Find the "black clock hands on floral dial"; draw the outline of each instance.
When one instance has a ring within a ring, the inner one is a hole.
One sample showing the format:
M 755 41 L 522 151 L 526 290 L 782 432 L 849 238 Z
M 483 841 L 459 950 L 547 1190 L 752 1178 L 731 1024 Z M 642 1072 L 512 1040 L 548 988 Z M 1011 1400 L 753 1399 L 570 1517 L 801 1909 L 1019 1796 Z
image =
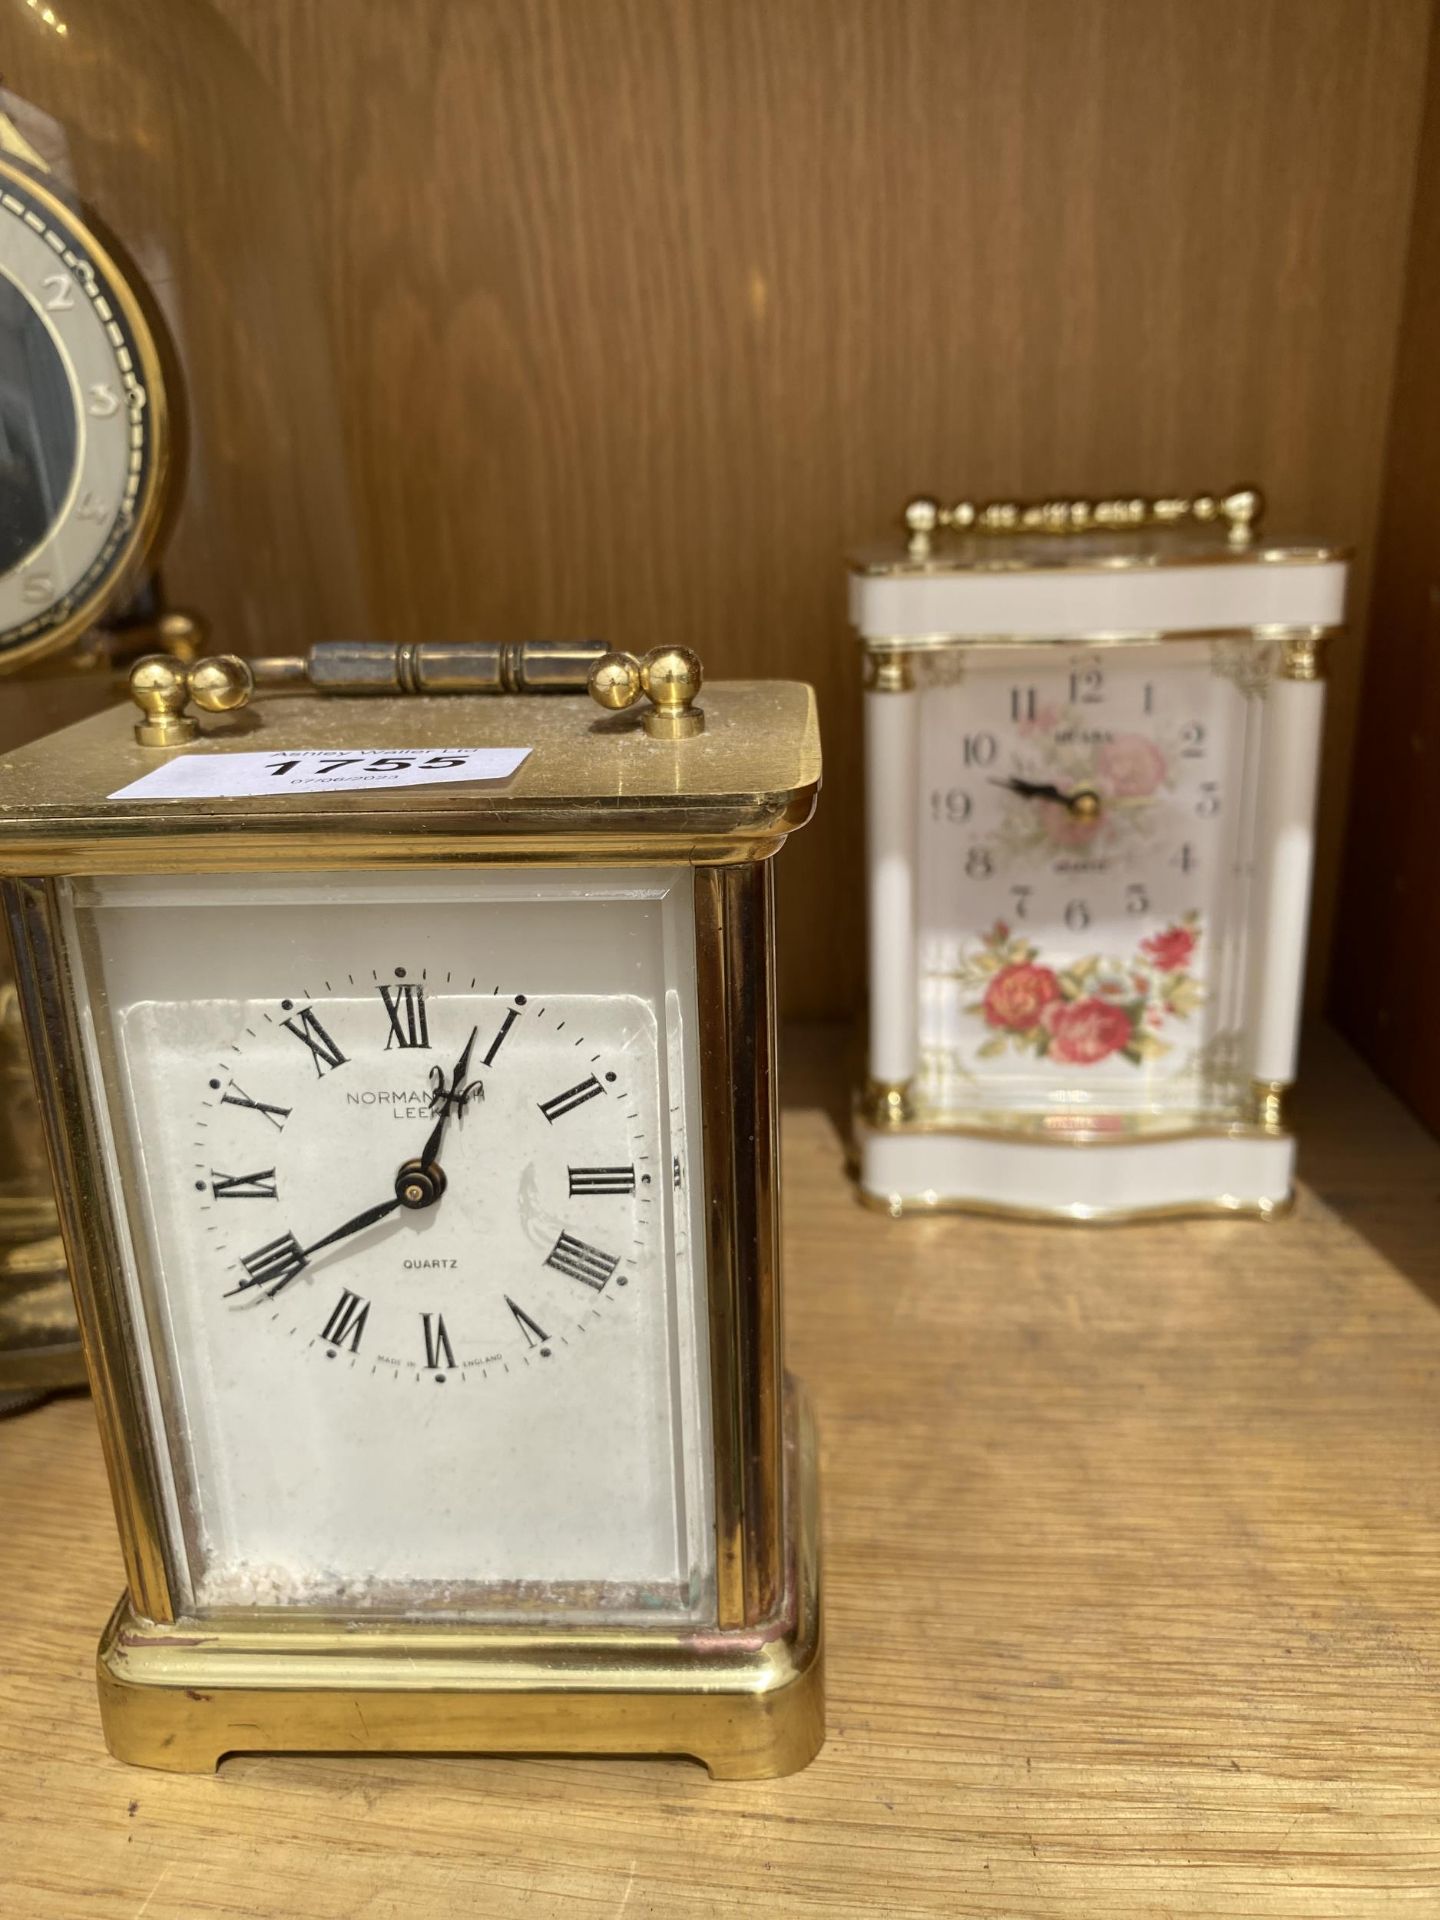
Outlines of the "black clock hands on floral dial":
M 1036 798 L 1062 805 L 1080 818 L 1093 818 L 1099 814 L 1101 804 L 1100 796 L 1094 789 L 1082 787 L 1068 794 L 1052 783 L 1030 781 L 1018 776 L 1011 776 L 1005 779 L 992 778 L 991 783 L 1015 793 L 1024 798 Z

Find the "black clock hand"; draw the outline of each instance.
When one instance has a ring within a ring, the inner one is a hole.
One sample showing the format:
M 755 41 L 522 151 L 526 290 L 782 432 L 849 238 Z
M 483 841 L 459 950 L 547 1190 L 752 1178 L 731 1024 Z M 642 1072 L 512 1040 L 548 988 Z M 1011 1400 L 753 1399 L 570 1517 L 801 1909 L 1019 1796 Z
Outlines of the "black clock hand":
M 368 1208 L 305 1248 L 300 1248 L 292 1235 L 284 1235 L 242 1262 L 248 1276 L 227 1292 L 226 1298 L 258 1288 L 271 1300 L 306 1269 L 312 1255 L 385 1219 L 405 1202 L 399 1179 L 394 1197 Z
M 439 1102 L 438 1116 L 419 1158 L 420 1166 L 432 1166 L 437 1158 L 452 1108 L 462 1093 L 462 1084 L 478 1033 L 478 1024 L 472 1031 L 458 1060 L 448 1086 L 442 1081 L 431 1098 Z
M 1013 792 L 1024 798 L 1041 798 L 1067 805 L 1068 798 L 1055 784 L 1031 782 L 1018 776 L 1011 776 L 1005 779 L 991 778 L 990 783 Z
M 1099 810 L 1099 797 L 1093 789 L 1081 788 L 1068 795 L 1053 784 L 1029 781 L 1018 776 L 1012 776 L 1003 780 L 992 777 L 990 783 L 1014 792 L 1023 798 L 1038 798 L 1065 806 L 1070 812 L 1091 816 Z
M 395 1195 L 355 1216 L 341 1226 L 302 1250 L 306 1259 L 317 1252 L 376 1223 L 396 1210 L 402 1203 L 399 1196 Z

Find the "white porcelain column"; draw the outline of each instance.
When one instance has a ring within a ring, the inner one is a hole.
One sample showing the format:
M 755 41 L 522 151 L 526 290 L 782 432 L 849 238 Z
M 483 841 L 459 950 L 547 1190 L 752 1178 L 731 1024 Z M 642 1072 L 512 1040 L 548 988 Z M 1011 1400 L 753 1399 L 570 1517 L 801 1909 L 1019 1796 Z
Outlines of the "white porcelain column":
M 1269 688 L 1258 809 L 1251 952 L 1248 960 L 1250 1060 L 1258 1117 L 1280 1125 L 1280 1094 L 1295 1078 L 1313 868 L 1314 820 L 1324 702 L 1316 642 L 1288 643 L 1281 675 Z
M 892 650 L 868 656 L 864 716 L 868 894 L 869 1044 L 867 1104 L 872 1120 L 900 1119 L 909 1108 L 909 1090 L 918 1061 L 916 940 L 918 818 L 915 793 L 915 770 L 918 763 L 920 702 L 910 657 L 902 650 Z

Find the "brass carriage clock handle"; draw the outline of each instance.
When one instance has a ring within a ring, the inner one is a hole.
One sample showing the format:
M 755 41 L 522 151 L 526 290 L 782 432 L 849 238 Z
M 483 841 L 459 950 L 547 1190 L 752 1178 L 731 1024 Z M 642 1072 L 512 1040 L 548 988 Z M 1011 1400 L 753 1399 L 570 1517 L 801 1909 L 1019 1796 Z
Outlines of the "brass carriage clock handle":
M 643 713 L 643 728 L 650 737 L 674 741 L 689 738 L 704 731 L 704 712 L 693 705 L 703 683 L 703 665 L 693 650 L 677 646 L 655 648 L 639 658 L 621 651 L 609 651 L 593 666 L 587 686 L 592 699 L 609 711 L 624 711 L 645 697 L 651 704 Z
M 1258 530 L 1264 511 L 1264 497 L 1256 487 L 1238 487 L 1223 496 L 1203 493 L 1185 497 L 1119 497 L 1094 501 L 1079 498 L 1021 502 L 959 502 L 947 508 L 931 496 L 919 496 L 908 502 L 903 516 L 912 558 L 927 558 L 935 532 L 955 532 L 991 536 L 1038 533 L 1059 536 L 1097 531 L 1120 532 L 1185 524 L 1224 523 L 1230 544 L 1245 547 Z
M 403 643 L 348 641 L 318 643 L 302 656 L 214 656 L 190 662 L 156 654 L 138 661 L 129 675 L 129 693 L 144 716 L 134 730 L 141 745 L 172 748 L 195 740 L 199 726 L 189 707 L 218 714 L 247 706 L 257 694 L 434 695 L 472 694 L 493 695 L 575 694 L 585 692 L 593 667 L 610 656 L 603 640 Z M 698 690 L 699 661 L 693 660 Z
M 137 662 L 129 676 L 129 693 L 144 717 L 134 727 L 141 745 L 168 748 L 193 742 L 200 730 L 190 705 L 214 714 L 246 707 L 258 693 L 395 694 L 531 694 L 588 692 L 607 711 L 620 711 L 648 698 L 642 722 L 649 737 L 674 741 L 692 737 L 704 730 L 704 713 L 693 705 L 703 683 L 703 665 L 694 651 L 676 646 L 654 649 L 640 658 L 607 649 L 602 642 L 432 643 L 337 642 L 316 644 L 306 656 L 245 658 L 220 654 L 189 663 L 168 655 L 151 655 Z

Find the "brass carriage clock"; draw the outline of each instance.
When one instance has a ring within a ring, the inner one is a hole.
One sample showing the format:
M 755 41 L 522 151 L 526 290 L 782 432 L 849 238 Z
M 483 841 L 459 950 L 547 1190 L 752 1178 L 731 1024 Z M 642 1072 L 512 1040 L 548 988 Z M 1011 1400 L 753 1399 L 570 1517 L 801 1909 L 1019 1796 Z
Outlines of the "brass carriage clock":
M 101 1714 L 112 1751 L 142 1765 L 203 1771 L 231 1750 L 676 1752 L 700 1757 L 717 1776 L 759 1777 L 803 1766 L 823 1738 L 814 1464 L 804 1400 L 783 1375 L 778 1264 L 770 857 L 812 811 L 821 773 L 813 695 L 788 683 L 699 684 L 699 663 L 681 649 L 595 662 L 586 697 L 447 699 L 427 690 L 551 686 L 574 666 L 531 648 L 316 648 L 308 661 L 137 669 L 144 718 L 113 710 L 19 751 L 0 772 L 0 866 L 130 1587 L 99 1648 Z M 478 749 L 497 755 L 481 784 L 392 786 L 468 768 Z M 124 791 L 159 764 L 182 798 L 154 801 Z M 248 707 L 252 678 L 313 690 Z M 319 686 L 381 689 L 371 700 L 334 698 Z

